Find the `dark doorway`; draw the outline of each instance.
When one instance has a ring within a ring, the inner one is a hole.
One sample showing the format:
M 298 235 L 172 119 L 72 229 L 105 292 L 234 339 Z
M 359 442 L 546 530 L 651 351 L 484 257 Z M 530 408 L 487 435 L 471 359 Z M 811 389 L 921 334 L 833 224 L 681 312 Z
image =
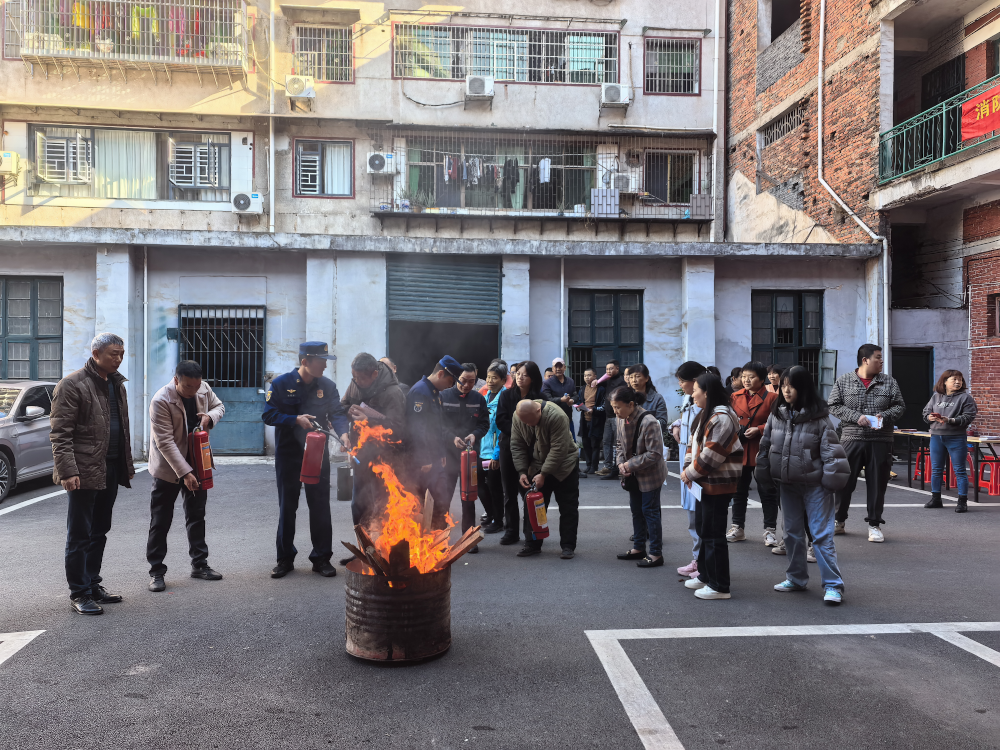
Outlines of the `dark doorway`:
M 480 377 L 485 379 L 486 369 L 492 360 L 499 356 L 499 328 L 495 325 L 486 325 L 388 320 L 388 355 L 397 366 L 397 377 L 401 382 L 411 386 L 424 376 L 429 375 L 442 356 L 450 355 L 462 362 L 472 362 L 477 365 Z
M 929 427 L 922 417 L 922 410 L 930 398 L 934 382 L 932 373 L 933 349 L 900 348 L 892 347 L 892 375 L 897 381 L 906 404 L 906 410 L 903 416 L 898 422 L 897 426 L 903 429 L 916 429 L 925 430 Z

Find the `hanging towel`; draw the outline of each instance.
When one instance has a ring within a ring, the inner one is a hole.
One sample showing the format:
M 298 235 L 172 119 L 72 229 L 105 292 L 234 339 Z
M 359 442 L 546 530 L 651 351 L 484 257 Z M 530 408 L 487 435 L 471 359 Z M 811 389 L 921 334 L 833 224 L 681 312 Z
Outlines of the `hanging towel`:
M 538 169 L 539 171 L 539 183 L 549 183 L 551 178 L 551 158 L 544 158 L 539 161 Z

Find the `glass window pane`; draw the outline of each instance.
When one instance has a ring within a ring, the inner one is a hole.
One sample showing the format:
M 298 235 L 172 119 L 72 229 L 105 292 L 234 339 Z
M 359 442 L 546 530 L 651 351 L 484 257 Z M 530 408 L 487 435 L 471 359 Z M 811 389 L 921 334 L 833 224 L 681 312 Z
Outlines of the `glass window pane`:
M 620 354 L 620 362 L 623 369 L 626 367 L 639 363 L 639 352 L 636 350 L 622 350 Z
M 772 360 L 772 351 L 769 349 L 754 349 L 752 352 L 752 361 L 758 361 L 767 366 L 773 363 Z
M 61 283 L 57 281 L 40 281 L 38 285 L 38 293 L 39 299 L 52 300 L 57 300 L 61 299 Z
M 765 293 L 752 293 L 752 312 L 767 312 L 769 315 L 772 309 L 772 295 Z
M 13 379 L 30 379 L 30 344 L 26 343 L 20 343 L 8 342 L 7 353 L 7 358 L 8 362 L 7 373 L 8 378 Z

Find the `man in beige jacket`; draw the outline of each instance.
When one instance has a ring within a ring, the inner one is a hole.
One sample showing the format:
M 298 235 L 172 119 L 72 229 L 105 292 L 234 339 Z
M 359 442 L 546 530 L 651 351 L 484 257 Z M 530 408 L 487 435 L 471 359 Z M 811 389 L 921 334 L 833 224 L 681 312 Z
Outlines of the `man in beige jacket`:
M 160 592 L 165 589 L 164 577 L 168 567 L 163 562 L 167 552 L 167 535 L 172 522 L 174 506 L 179 491 L 182 495 L 192 568 L 191 577 L 206 580 L 219 580 L 223 576 L 208 566 L 208 549 L 205 537 L 205 518 L 207 491 L 200 488 L 192 466 L 188 448 L 188 437 L 195 428 L 208 430 L 220 421 L 225 412 L 225 407 L 202 377 L 202 370 L 197 362 L 186 360 L 178 363 L 172 382 L 157 391 L 150 403 L 151 434 L 148 469 L 152 478 L 151 519 L 147 549 L 147 560 L 150 565 L 149 591 Z

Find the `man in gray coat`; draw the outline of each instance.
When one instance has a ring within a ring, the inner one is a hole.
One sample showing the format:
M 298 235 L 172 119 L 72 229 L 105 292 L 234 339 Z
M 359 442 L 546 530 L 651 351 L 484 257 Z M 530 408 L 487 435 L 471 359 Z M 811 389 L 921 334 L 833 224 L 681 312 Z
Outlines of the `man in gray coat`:
M 157 391 L 150 403 L 151 433 L 148 470 L 152 478 L 150 507 L 151 517 L 147 548 L 147 560 L 150 565 L 149 591 L 158 592 L 165 590 L 167 537 L 173 518 L 174 507 L 179 491 L 182 495 L 192 568 L 191 577 L 204 580 L 220 580 L 222 575 L 207 565 L 208 549 L 205 537 L 205 521 L 207 490 L 201 488 L 192 464 L 200 457 L 190 455 L 189 436 L 196 429 L 209 430 L 223 418 L 225 407 L 202 377 L 202 369 L 197 362 L 188 360 L 178 363 L 172 382 Z
M 573 559 L 576 544 L 579 513 L 579 493 L 578 450 L 569 428 L 569 419 L 559 406 L 550 401 L 525 399 L 518 403 L 512 423 L 511 438 L 511 452 L 521 487 L 527 490 L 533 485 L 543 493 L 546 509 L 554 493 L 560 512 L 559 528 L 562 559 Z M 524 547 L 517 554 L 522 557 L 540 554 L 543 540 L 536 539 L 525 507 L 524 529 L 526 540 Z
M 132 460 L 125 379 L 118 371 L 124 356 L 124 341 L 114 333 L 100 333 L 91 341 L 92 356 L 82 368 L 63 378 L 55 388 L 50 419 L 50 432 L 54 461 L 53 481 L 62 485 L 68 495 L 67 539 L 65 553 L 65 566 L 72 607 L 78 614 L 99 615 L 103 613 L 102 604 L 122 602 L 122 596 L 109 593 L 102 585 L 101 570 L 105 546 L 112 522 L 112 513 L 119 485 L 128 487 L 135 472 Z
M 873 344 L 864 344 L 859 348 L 857 356 L 858 368 L 839 377 L 833 387 L 828 401 L 830 412 L 843 422 L 841 440 L 852 471 L 847 483 L 837 496 L 838 505 L 836 515 L 835 534 L 844 534 L 851 498 L 861 471 L 865 471 L 867 502 L 866 520 L 869 526 L 869 541 L 879 543 L 885 540 L 879 525 L 885 523 L 882 515 L 885 493 L 891 472 L 893 433 L 894 426 L 905 411 L 905 403 L 898 385 L 892 377 L 882 372 L 884 364 L 881 347 Z

